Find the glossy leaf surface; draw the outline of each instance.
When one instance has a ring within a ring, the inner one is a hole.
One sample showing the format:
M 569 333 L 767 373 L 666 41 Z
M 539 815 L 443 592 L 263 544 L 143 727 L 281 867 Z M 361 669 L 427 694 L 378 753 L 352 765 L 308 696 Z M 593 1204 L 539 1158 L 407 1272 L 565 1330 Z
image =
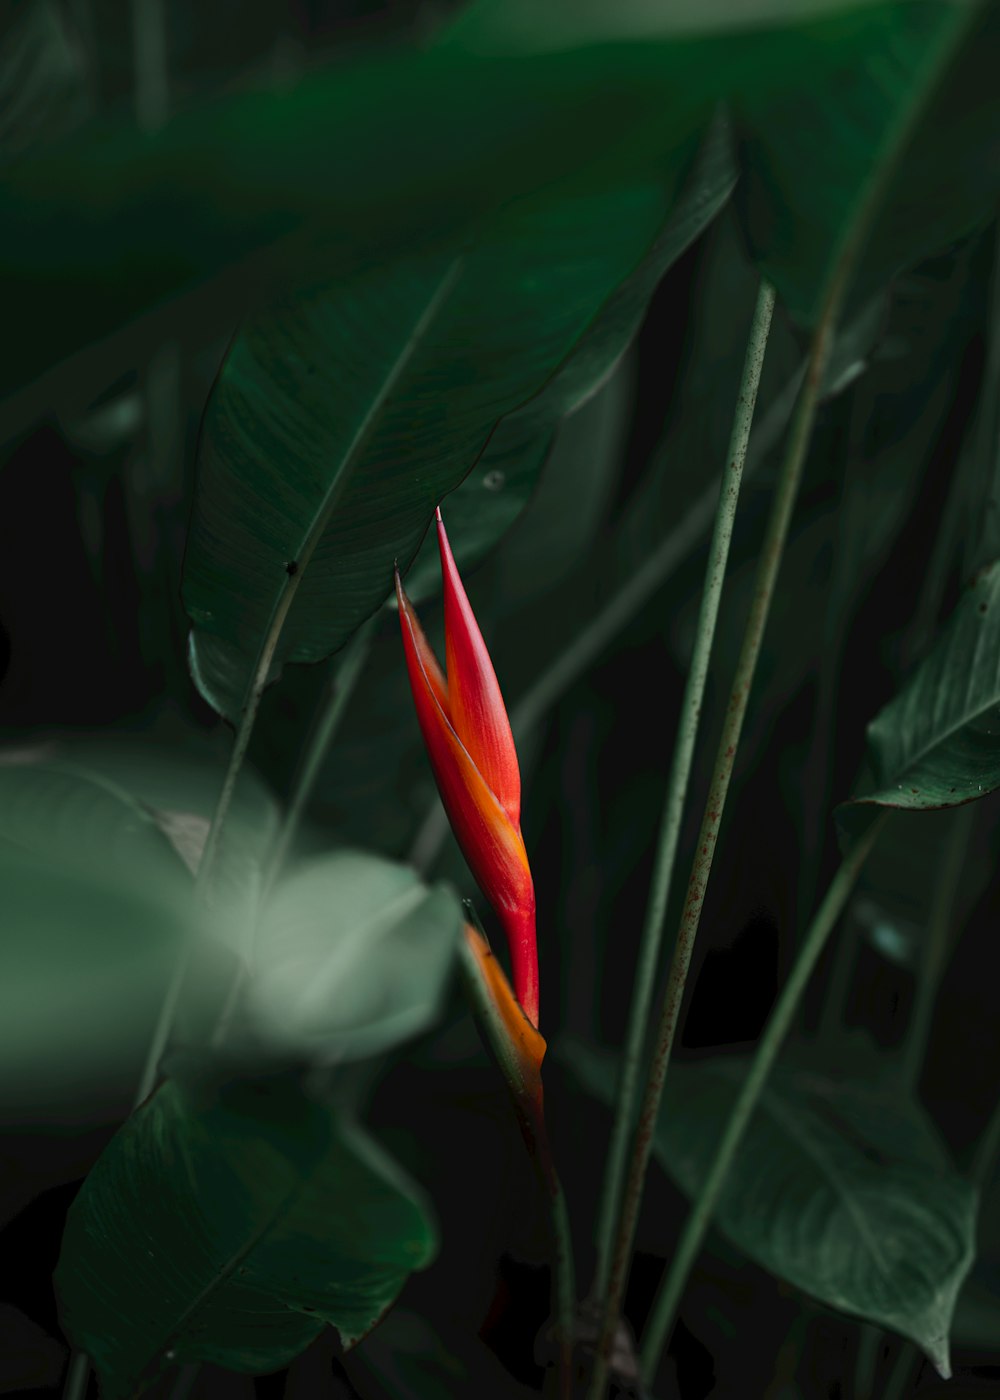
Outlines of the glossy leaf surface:
M 722 1233 L 760 1265 L 832 1307 L 897 1332 L 919 1344 L 942 1373 L 949 1374 L 949 1331 L 957 1294 L 974 1258 L 976 1192 L 950 1165 L 929 1122 L 916 1104 L 904 1104 L 892 1084 L 879 1084 L 878 1075 L 863 1081 L 835 1080 L 807 1070 L 780 1067 L 773 1072 L 738 1152 L 718 1205 L 716 1222 Z M 689 1197 L 695 1195 L 704 1179 L 746 1071 L 745 1060 L 722 1058 L 694 1066 L 673 1066 L 653 1149 L 659 1161 Z M 614 1062 L 574 1046 L 571 1062 L 591 1090 L 610 1102 L 615 1087 Z
M 330 1322 L 347 1346 L 367 1331 L 394 1299 L 410 1271 L 427 1263 L 434 1250 L 434 1233 L 420 1192 L 362 1130 L 303 1097 L 291 1082 L 280 1078 L 210 1087 L 168 1081 L 120 1131 L 93 1169 L 69 1213 L 56 1282 L 65 1328 L 95 1361 L 106 1400 L 124 1400 L 145 1390 L 169 1361 L 203 1360 L 256 1374 L 288 1363 Z

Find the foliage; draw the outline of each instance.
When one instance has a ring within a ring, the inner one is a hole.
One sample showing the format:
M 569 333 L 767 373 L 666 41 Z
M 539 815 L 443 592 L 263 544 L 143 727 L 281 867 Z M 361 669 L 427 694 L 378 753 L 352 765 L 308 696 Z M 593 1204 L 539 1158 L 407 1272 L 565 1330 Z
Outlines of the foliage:
M 679 855 L 691 862 L 705 795 L 734 763 L 680 1034 L 651 1141 L 664 1172 L 650 1179 L 625 1306 L 656 1394 L 907 1395 L 917 1346 L 940 1371 L 1000 1373 L 999 1046 L 992 979 L 1000 730 L 997 386 L 1000 379 L 996 61 L 1000 10 L 983 0 L 577 0 L 264 6 L 0 2 L 0 260 L 9 333 L 0 352 L 0 1085 L 0 1208 L 12 1269 L 0 1326 L 0 1389 L 83 1395 L 91 1366 L 103 1397 L 217 1395 L 276 1370 L 285 1394 L 370 1400 L 540 1393 L 588 1393 L 601 1345 L 586 1307 L 604 1165 L 663 802 L 695 644 L 711 525 L 734 477 L 729 434 L 761 281 L 777 292 L 698 727 Z M 510 1107 L 503 1036 L 525 1037 L 491 915 L 494 960 L 462 931 L 478 896 L 440 817 L 403 662 L 392 575 L 398 564 L 439 656 L 446 654 L 432 516 L 439 503 L 511 716 L 524 785 L 520 818 L 537 897 L 544 1040 L 532 1033 L 532 1093 Z M 649 1354 L 647 1317 L 755 1073 L 777 988 L 798 988 L 779 1063 L 766 1069 L 683 1284 L 666 1360 Z M 715 753 L 761 598 L 762 540 L 781 563 L 738 741 Z M 787 539 L 767 525 L 799 444 L 805 457 Z M 620 1340 L 611 1378 L 634 1388 L 638 1361 Z M 667 902 L 667 950 L 682 914 L 682 871 Z M 822 939 L 809 938 L 834 891 L 840 901 Z

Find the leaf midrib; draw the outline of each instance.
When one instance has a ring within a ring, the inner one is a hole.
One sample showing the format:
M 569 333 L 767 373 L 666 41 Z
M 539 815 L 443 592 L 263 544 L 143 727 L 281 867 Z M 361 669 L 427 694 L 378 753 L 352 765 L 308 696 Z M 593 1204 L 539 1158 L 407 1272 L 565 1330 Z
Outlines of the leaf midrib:
M 785 1106 L 773 1088 L 765 1088 L 758 1103 L 758 1112 L 763 1108 L 801 1151 L 816 1163 L 821 1178 L 828 1181 L 846 1209 L 854 1224 L 878 1271 L 888 1285 L 892 1282 L 891 1269 L 878 1248 L 877 1241 L 844 1180 L 818 1145 L 812 1141 L 807 1128 L 795 1114 Z M 742 1077 L 731 1070 L 719 1067 L 715 1072 L 729 1083 L 742 1082 Z

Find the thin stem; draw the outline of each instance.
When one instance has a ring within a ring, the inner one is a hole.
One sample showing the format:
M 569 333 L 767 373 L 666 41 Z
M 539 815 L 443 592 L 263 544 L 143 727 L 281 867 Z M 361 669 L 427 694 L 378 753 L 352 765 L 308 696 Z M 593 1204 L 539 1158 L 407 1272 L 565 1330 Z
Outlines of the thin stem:
M 240 771 L 245 757 L 283 623 L 295 594 L 301 573 L 287 580 L 263 645 L 260 650 L 247 702 L 244 708 L 195 878 L 195 895 L 207 903 L 210 887 L 209 882 L 219 850 L 220 836 L 231 805 Z M 193 927 L 180 946 L 147 1053 L 132 1109 L 143 1103 L 155 1086 L 159 1065 L 169 1040 L 180 999 L 195 947 Z
M 593 1293 L 602 1298 L 608 1286 L 613 1241 L 625 1171 L 628 1144 L 634 1121 L 641 1058 L 648 1031 L 649 1014 L 689 780 L 749 438 L 775 300 L 774 288 L 762 281 L 754 311 L 719 496 L 696 633 L 663 810 L 654 871 L 641 942 L 610 1147 L 605 1170 L 597 1233 L 597 1265 Z
M 63 1393 L 63 1400 L 83 1400 L 87 1393 L 90 1370 L 90 1361 L 87 1355 L 79 1352 L 73 1355 L 68 1368 Z
M 904 1341 L 901 1346 L 885 1384 L 880 1400 L 901 1400 L 911 1382 L 916 1350 L 911 1343 Z
M 807 932 L 789 977 L 772 1012 L 676 1250 L 653 1305 L 641 1355 L 643 1376 L 654 1375 L 689 1273 L 699 1251 L 730 1168 L 779 1051 L 791 1025 L 810 976 L 847 901 L 888 813 L 881 812 L 874 818 L 844 858 Z
M 951 930 L 955 900 L 975 817 L 975 805 L 969 804 L 954 813 L 941 864 L 937 872 L 924 937 L 923 957 L 919 971 L 915 1003 L 906 1035 L 903 1064 L 903 1080 L 910 1090 L 916 1090 L 924 1062 L 934 1008 Z
M 211 1039 L 213 1047 L 220 1047 L 227 1038 L 248 971 L 248 962 L 252 961 L 259 912 L 283 866 L 319 773 L 367 658 L 376 619 L 373 615 L 357 632 L 345 650 L 306 745 L 293 784 L 291 797 L 283 821 L 275 839 L 261 885 L 254 916 L 247 940 L 247 958 L 239 964 L 230 984 L 225 1001 L 218 1015 Z
M 970 1174 L 972 1182 L 983 1192 L 989 1190 L 1000 1155 L 1000 1097 L 998 1097 L 985 1131 L 974 1156 Z
M 777 485 L 713 773 L 680 922 L 635 1139 L 602 1314 L 602 1321 L 590 1394 L 593 1400 L 604 1400 L 610 1355 L 624 1294 L 628 1268 L 660 1104 L 680 1008 L 748 700 L 814 423 L 840 295 L 837 289 L 831 295 L 813 337 L 803 383 Z
M 860 1335 L 855 1370 L 853 1394 L 854 1400 L 872 1400 L 882 1335 L 881 1328 L 868 1324 L 861 1324 Z
M 569 1217 L 565 1197 L 555 1165 L 548 1136 L 537 1065 L 530 1083 L 524 1078 L 524 1067 L 477 967 L 475 957 L 464 938 L 459 941 L 459 961 L 464 983 L 477 1020 L 507 1084 L 524 1140 L 549 1202 L 553 1241 L 552 1267 L 560 1362 L 560 1400 L 570 1400 L 573 1387 L 573 1349 L 576 1300 L 575 1266 Z M 464 900 L 467 915 L 475 927 L 482 929 L 472 904 Z
M 345 649 L 304 750 L 293 784 L 285 816 L 273 847 L 262 885 L 262 899 L 266 896 L 283 866 L 318 777 L 367 659 L 375 626 L 376 614 L 358 630 Z

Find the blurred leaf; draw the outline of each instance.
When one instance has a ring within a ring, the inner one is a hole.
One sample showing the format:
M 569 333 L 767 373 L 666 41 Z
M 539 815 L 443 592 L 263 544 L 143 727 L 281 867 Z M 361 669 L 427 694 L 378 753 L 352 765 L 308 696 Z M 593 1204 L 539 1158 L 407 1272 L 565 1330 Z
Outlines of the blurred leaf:
M 862 804 L 914 810 L 952 806 L 980 797 L 1000 786 L 1000 579 L 1000 564 L 983 568 L 968 587 L 931 650 L 900 691 L 868 726 L 868 744 L 874 775 L 874 786 L 837 810 L 848 821 Z
M 78 765 L 116 784 L 149 815 L 192 875 L 196 873 L 225 775 L 225 758 L 215 749 L 186 733 L 157 743 L 136 741 L 120 734 L 61 742 L 55 751 L 57 761 Z M 245 945 L 248 922 L 254 917 L 260 893 L 262 871 L 276 838 L 280 813 L 273 793 L 246 765 L 237 778 L 216 859 L 213 877 L 213 929 L 231 947 L 240 951 Z
M 163 875 L 156 862 L 147 862 L 143 841 L 116 840 L 120 863 L 112 867 L 105 854 L 87 870 L 85 828 L 78 828 L 82 853 L 75 859 L 46 858 L 3 843 L 0 852 L 0 903 L 4 911 L 4 936 L 0 946 L 0 1100 L 31 1117 L 44 1115 L 45 1105 L 73 1096 L 83 1104 L 89 1095 L 135 1073 L 158 1009 L 176 949 L 193 915 L 185 897 L 190 884 L 169 848 L 164 854 L 177 866 L 177 881 Z M 52 807 L 54 821 L 64 809 Z
M 719 1230 L 761 1266 L 830 1306 L 897 1332 L 918 1344 L 944 1376 L 949 1374 L 949 1330 L 956 1297 L 973 1259 L 977 1192 L 951 1168 L 933 1129 L 917 1104 L 903 1102 L 895 1084 L 882 1082 L 878 1071 L 855 1081 L 834 1081 L 810 1070 L 780 1066 L 771 1075 L 734 1162 L 715 1215 Z M 672 1067 L 653 1147 L 658 1160 L 687 1194 L 695 1197 L 709 1167 L 747 1069 L 746 1060 L 722 1058 L 701 1064 Z M 606 1102 L 613 1101 L 616 1079 L 615 1061 L 575 1043 L 566 1058 L 588 1088 Z
M 896 50 L 902 14 L 926 7 L 876 4 L 766 6 L 760 13 L 730 9 L 700 19 L 696 10 L 658 7 L 652 27 L 611 20 L 616 42 L 604 42 L 609 25 L 582 26 L 571 4 L 534 18 L 512 44 L 503 3 L 481 2 L 465 9 L 458 24 L 425 47 L 360 59 L 303 78 L 292 90 L 233 94 L 178 115 L 155 133 L 136 132 L 129 122 L 112 123 L 24 162 L 0 183 L 0 267 L 9 275 L 7 316 L 23 330 L 0 366 L 0 380 L 11 388 L 33 384 L 45 370 L 122 326 L 137 328 L 143 314 L 199 289 L 199 315 L 222 323 L 284 278 L 301 285 L 318 275 L 352 276 L 391 262 L 403 250 L 449 246 L 519 199 L 560 185 L 609 194 L 654 177 L 672 192 L 717 101 L 738 97 L 744 122 L 763 125 L 771 163 L 787 174 L 788 208 L 799 211 L 806 191 L 815 201 L 781 235 L 811 251 L 809 267 L 797 271 L 806 296 L 818 297 L 830 254 L 870 172 L 872 155 L 861 139 L 877 144 L 897 114 L 898 90 L 913 76 Z M 862 93 L 860 136 L 842 114 L 845 93 Z M 815 111 L 829 112 L 829 122 L 803 119 L 798 109 L 806 73 Z M 124 344 L 103 340 L 105 383 Z M 164 312 L 176 331 L 190 304 Z M 47 403 L 41 389 L 21 412 Z M 938 6 L 928 6 L 934 22 L 946 23 Z
M 0 1303 L 0 1393 L 40 1389 L 57 1386 L 65 1364 L 66 1355 L 64 1347 L 18 1309 L 6 1303 Z
M 17 0 L 2 0 L 0 7 L 0 163 L 4 164 L 36 145 L 66 133 L 83 121 L 90 109 L 89 85 L 82 45 L 72 31 L 65 9 L 51 0 L 34 0 L 30 5 Z
M 331 1323 L 348 1347 L 369 1329 L 393 1301 L 410 1271 L 427 1264 L 435 1249 L 434 1233 L 419 1191 L 360 1128 L 305 1098 L 290 1079 L 222 1084 L 214 1091 L 169 1080 L 122 1128 L 92 1170 L 69 1212 L 56 1279 L 64 1326 L 74 1342 L 94 1358 L 106 1400 L 125 1400 L 147 1389 L 168 1361 L 210 1361 L 236 1371 L 265 1372 L 287 1364 Z
M 9 749 L 0 753 L 0 849 L 12 856 L 16 854 L 84 875 L 112 876 L 130 888 L 145 888 L 150 882 L 161 888 L 184 888 L 188 883 L 175 851 L 158 826 L 153 814 L 115 781 L 60 758 L 53 752 L 51 757 Z
M 425 887 L 412 869 L 357 852 L 340 852 L 306 861 L 279 883 L 262 912 L 250 1006 L 264 1032 L 278 1042 L 332 1062 L 360 1059 L 380 1053 L 427 1028 L 438 1014 L 457 947 L 463 913 L 456 897 L 443 886 Z
M 997 7 L 958 0 L 924 4 L 880 4 L 829 20 L 831 37 L 840 37 L 839 64 L 820 74 L 809 70 L 806 40 L 790 31 L 785 40 L 785 61 L 811 73 L 807 88 L 782 94 L 763 85 L 740 94 L 734 104 L 742 131 L 739 200 L 754 253 L 791 311 L 806 322 L 815 320 L 844 253 L 859 259 L 853 285 L 855 299 L 867 297 L 908 264 L 936 251 L 994 215 L 1000 184 L 1000 162 L 988 111 L 998 114 L 990 53 L 997 39 Z M 843 41 L 854 30 L 858 45 Z

